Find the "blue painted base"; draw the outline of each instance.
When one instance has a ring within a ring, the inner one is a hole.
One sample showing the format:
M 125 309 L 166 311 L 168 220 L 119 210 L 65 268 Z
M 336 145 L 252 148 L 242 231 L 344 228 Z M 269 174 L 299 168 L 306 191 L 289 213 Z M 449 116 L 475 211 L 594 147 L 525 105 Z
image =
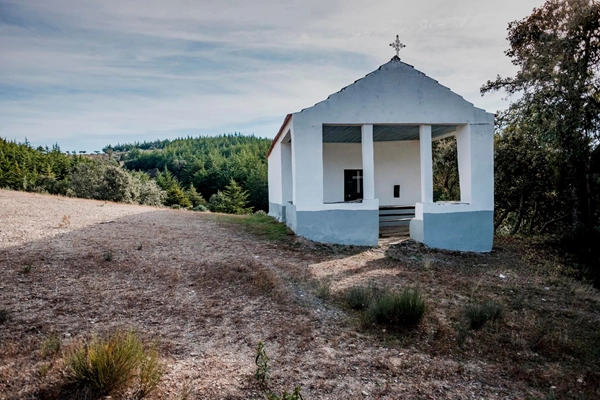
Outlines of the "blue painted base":
M 283 210 L 283 206 L 281 204 L 273 203 L 269 202 L 269 215 L 274 218 L 278 221 L 283 222 L 281 218 L 284 216 Z
M 494 232 L 493 227 L 493 211 L 475 211 L 473 212 L 461 212 L 436 214 L 432 213 L 423 215 L 423 220 L 412 220 L 410 226 L 410 234 L 412 239 L 423 243 L 430 247 L 449 250 L 481 252 L 488 252 L 492 250 Z
M 317 242 L 350 245 L 372 246 L 377 245 L 379 234 L 379 214 L 378 210 L 326 210 L 322 211 L 301 211 L 295 212 L 295 223 L 296 229 L 292 228 L 298 235 Z
M 285 208 L 284 213 L 285 211 L 285 222 L 288 227 L 293 231 L 297 233 L 296 220 L 296 207 L 294 204 L 288 203 Z
M 269 202 L 269 211 L 268 215 L 276 219 L 281 222 L 285 222 L 285 206 L 280 205 L 280 204 Z

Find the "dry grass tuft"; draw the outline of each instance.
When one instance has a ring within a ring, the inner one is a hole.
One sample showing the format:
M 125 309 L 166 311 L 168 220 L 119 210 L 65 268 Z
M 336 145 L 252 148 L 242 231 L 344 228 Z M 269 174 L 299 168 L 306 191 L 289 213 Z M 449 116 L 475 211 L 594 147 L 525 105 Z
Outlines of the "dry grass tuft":
M 42 341 L 41 346 L 41 355 L 45 358 L 53 356 L 59 354 L 62 348 L 62 340 L 60 336 L 54 333 L 51 333 L 45 337 Z
M 152 391 L 157 385 L 163 373 L 157 354 L 154 350 L 146 350 L 136 334 L 132 332 L 125 333 L 117 332 L 100 339 L 96 334 L 89 342 L 79 343 L 74 345 L 65 352 L 65 362 L 68 367 L 68 375 L 79 385 L 89 390 L 96 395 L 108 395 L 122 390 L 132 385 L 135 378 L 139 379 L 138 386 L 138 393 L 145 395 Z
M 411 328 L 417 325 L 422 319 L 426 310 L 426 303 L 418 288 L 406 288 L 401 292 L 389 291 L 385 291 L 372 299 L 370 304 L 366 311 L 368 319 L 382 325 L 387 325 L 396 328 Z
M 468 322 L 470 329 L 477 330 L 481 329 L 488 321 L 494 321 L 502 318 L 504 312 L 502 307 L 499 303 L 489 300 L 479 303 L 477 302 L 473 302 L 467 305 L 465 309 L 465 316 Z

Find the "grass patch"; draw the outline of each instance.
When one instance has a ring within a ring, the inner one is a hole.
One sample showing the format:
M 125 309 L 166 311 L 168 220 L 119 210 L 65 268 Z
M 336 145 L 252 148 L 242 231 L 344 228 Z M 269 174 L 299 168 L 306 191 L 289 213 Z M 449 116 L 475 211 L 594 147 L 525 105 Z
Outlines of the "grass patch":
M 162 367 L 155 351 L 146 349 L 135 333 L 131 332 L 125 333 L 117 332 L 104 338 L 94 337 L 88 342 L 76 344 L 65 353 L 65 363 L 68 367 L 68 374 L 77 384 L 88 389 L 95 395 L 107 395 L 136 385 L 137 393 L 142 397 L 152 391 L 157 385 L 162 375 Z
M 369 307 L 371 300 L 375 297 L 377 293 L 377 289 L 371 284 L 367 286 L 359 286 L 351 287 L 348 291 L 345 296 L 345 302 L 351 309 L 358 310 L 363 310 Z
M 465 316 L 468 322 L 470 329 L 477 330 L 481 329 L 488 321 L 493 321 L 502 318 L 503 314 L 503 307 L 497 302 L 489 300 L 482 303 L 470 303 L 465 309 Z
M 315 286 L 314 292 L 316 297 L 321 298 L 319 299 L 325 300 L 329 299 L 331 295 L 331 283 L 328 281 L 318 281 Z
M 272 241 L 283 241 L 289 239 L 294 233 L 284 224 L 265 214 L 251 214 L 249 215 L 220 215 L 216 218 L 225 222 L 242 225 L 249 232 Z
M 425 301 L 417 288 L 405 288 L 402 292 L 390 291 L 383 292 L 381 295 L 376 296 L 372 299 L 368 308 L 366 311 L 368 319 L 382 325 L 386 325 L 398 328 L 410 328 L 415 326 L 421 321 L 426 309 Z
M 251 274 L 250 278 L 253 286 L 257 289 L 259 294 L 264 295 L 269 295 L 280 285 L 280 281 L 278 277 L 272 272 L 268 270 L 264 269 L 259 269 Z
M 54 333 L 53 333 L 46 336 L 43 340 L 41 344 L 41 355 L 45 358 L 59 353 L 62 347 L 62 340 L 60 336 Z
M 356 286 L 349 289 L 346 294 L 344 300 L 347 306 L 352 309 L 362 311 L 362 318 L 363 322 L 368 324 L 375 323 L 396 328 L 411 328 L 419 324 L 423 317 L 426 310 L 426 303 L 418 288 L 405 288 L 401 292 L 379 289 L 370 283 L 368 286 Z

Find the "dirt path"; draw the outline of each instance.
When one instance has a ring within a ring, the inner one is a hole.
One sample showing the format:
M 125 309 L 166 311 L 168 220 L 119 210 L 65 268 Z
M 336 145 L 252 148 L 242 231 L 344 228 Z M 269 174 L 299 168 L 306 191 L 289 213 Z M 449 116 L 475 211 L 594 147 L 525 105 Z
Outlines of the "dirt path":
M 469 353 L 456 355 L 455 333 L 452 329 L 454 308 L 434 307 L 420 331 L 400 339 L 357 327 L 356 315 L 340 306 L 336 300 L 349 286 L 374 280 L 388 286 L 419 285 L 427 287 L 427 296 L 437 304 L 458 304 L 481 278 L 493 280 L 490 286 L 506 283 L 497 279 L 499 267 L 481 267 L 495 260 L 498 255 L 469 258 L 471 268 L 436 286 L 444 278 L 435 272 L 445 261 L 432 258 L 424 264 L 421 254 L 384 247 L 364 251 L 263 241 L 238 225 L 226 223 L 214 215 L 5 191 L 0 190 L 0 308 L 7 310 L 11 319 L 0 326 L 0 399 L 51 398 L 58 396 L 64 365 L 57 359 L 42 358 L 39 344 L 50 332 L 62 336 L 65 345 L 99 332 L 133 328 L 147 340 L 157 342 L 168 368 L 158 391 L 150 397 L 164 399 L 194 398 L 203 399 L 238 399 L 261 398 L 261 392 L 253 381 L 255 347 L 263 338 L 271 361 L 273 389 L 280 391 L 300 385 L 305 399 L 523 399 L 547 383 L 516 380 L 507 373 L 506 358 L 497 361 Z M 315 296 L 317 281 L 330 283 L 332 300 L 324 300 Z M 447 294 L 448 287 L 457 287 L 457 293 Z M 590 314 L 597 320 L 597 308 Z

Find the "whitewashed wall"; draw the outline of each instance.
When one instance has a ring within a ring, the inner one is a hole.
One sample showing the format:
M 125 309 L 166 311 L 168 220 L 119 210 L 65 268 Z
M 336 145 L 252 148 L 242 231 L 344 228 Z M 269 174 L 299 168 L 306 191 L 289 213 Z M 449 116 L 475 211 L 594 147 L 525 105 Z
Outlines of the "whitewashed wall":
M 277 143 L 273 148 L 268 159 L 268 176 L 269 198 L 269 203 L 282 204 L 282 189 L 281 185 L 282 179 L 281 150 L 281 144 Z
M 375 184 L 375 197 L 379 199 L 380 206 L 395 205 L 413 205 L 420 201 L 420 178 L 419 141 L 400 141 L 398 142 L 374 142 Z M 323 184 L 324 202 L 339 202 L 344 201 L 344 169 L 362 169 L 361 152 L 361 144 L 349 143 L 323 143 L 323 167 L 324 171 Z M 400 185 L 401 189 L 400 198 L 393 198 L 393 185 Z
M 321 203 L 332 198 L 323 191 L 327 184 L 321 184 L 321 180 L 324 175 L 322 132 L 322 124 L 432 124 L 475 125 L 481 134 L 493 138 L 494 116 L 474 106 L 442 85 L 406 64 L 401 62 L 390 62 L 355 83 L 332 95 L 326 100 L 300 112 L 293 114 L 293 127 L 296 134 L 293 150 L 294 154 L 294 202 L 300 210 L 321 210 L 329 208 Z M 494 180 L 487 167 L 481 172 L 473 173 L 473 177 Z M 473 190 L 492 190 L 486 197 L 493 197 L 493 190 L 488 186 L 473 184 Z M 415 147 L 415 157 L 419 153 L 419 149 Z M 386 199 L 382 198 L 380 204 L 384 205 Z M 487 158 L 489 149 L 484 154 Z

